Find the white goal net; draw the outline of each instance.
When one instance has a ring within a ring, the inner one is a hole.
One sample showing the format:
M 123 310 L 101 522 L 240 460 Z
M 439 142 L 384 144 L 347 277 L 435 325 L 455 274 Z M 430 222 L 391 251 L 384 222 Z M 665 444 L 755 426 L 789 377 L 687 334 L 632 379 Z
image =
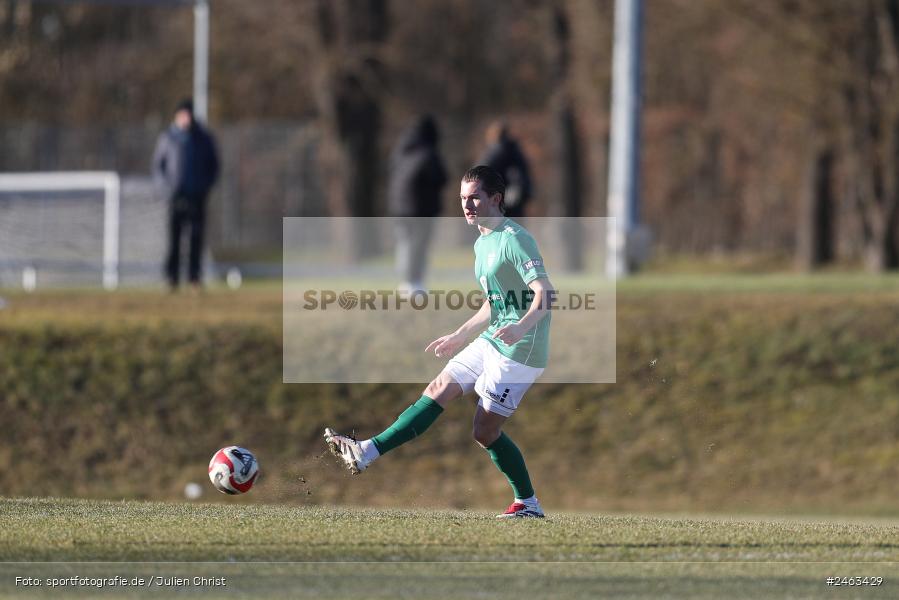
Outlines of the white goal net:
M 167 247 L 168 203 L 156 195 L 151 179 L 146 177 L 122 178 L 114 172 L 42 172 L 0 174 L 0 286 L 102 286 L 111 290 L 123 285 L 159 284 L 163 281 L 162 265 Z

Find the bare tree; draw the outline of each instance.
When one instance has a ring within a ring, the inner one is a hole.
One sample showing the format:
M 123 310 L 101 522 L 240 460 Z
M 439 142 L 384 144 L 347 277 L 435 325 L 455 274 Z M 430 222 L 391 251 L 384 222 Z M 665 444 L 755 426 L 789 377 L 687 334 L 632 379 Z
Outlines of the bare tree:
M 555 45 L 555 57 L 553 75 L 555 92 L 551 101 L 552 120 L 559 164 L 557 189 L 562 205 L 562 214 L 567 217 L 580 217 L 583 213 L 583 195 L 581 150 L 579 141 L 575 110 L 570 81 L 571 28 L 564 0 L 557 0 L 552 7 L 552 15 L 553 38 Z M 583 243 L 581 230 L 577 227 L 568 227 L 563 238 L 566 242 L 565 255 L 567 269 L 576 271 L 583 269 Z
M 795 81 L 783 84 L 805 96 L 812 141 L 806 152 L 810 171 L 798 229 L 798 262 L 810 268 L 834 256 L 833 249 L 826 247 L 833 239 L 833 192 L 830 179 L 838 169 L 846 179 L 840 187 L 843 202 L 852 207 L 859 220 L 864 265 L 869 271 L 878 272 L 899 268 L 898 228 L 899 224 L 899 102 L 899 0 L 861 0 L 857 2 L 798 2 L 783 0 L 760 7 L 755 3 L 740 3 L 741 12 L 783 39 L 786 61 L 804 57 L 807 68 L 806 87 L 797 89 Z
M 817 142 L 810 145 L 807 177 L 801 200 L 798 223 L 796 256 L 798 267 L 807 271 L 829 263 L 834 259 L 834 214 L 835 210 L 834 189 L 834 171 L 835 155 L 831 144 Z M 810 137 L 814 138 L 816 133 L 811 133 Z
M 385 83 L 385 70 L 379 53 L 388 34 L 388 0 L 319 0 L 317 5 L 318 43 L 318 69 L 317 102 L 326 135 L 325 157 L 329 164 L 329 186 L 332 214 L 359 217 L 377 216 L 380 167 L 380 137 L 382 126 L 381 100 Z M 353 241 L 356 257 L 364 256 L 376 248 L 377 241 L 371 228 L 361 227 L 354 231 Z
M 899 104 L 899 0 L 866 0 L 855 20 L 855 26 L 845 35 L 843 50 L 852 68 L 845 71 L 846 77 L 841 90 L 842 109 L 846 124 L 841 134 L 850 176 L 853 182 L 852 194 L 862 222 L 865 266 L 875 272 L 899 268 L 899 253 L 897 247 L 897 228 L 899 221 Z

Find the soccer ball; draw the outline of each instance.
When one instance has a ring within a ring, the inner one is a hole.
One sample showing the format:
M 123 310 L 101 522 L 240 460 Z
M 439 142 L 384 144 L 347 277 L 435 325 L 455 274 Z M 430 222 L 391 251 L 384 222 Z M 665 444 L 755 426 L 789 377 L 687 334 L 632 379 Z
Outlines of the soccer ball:
M 215 488 L 224 493 L 234 495 L 248 492 L 252 487 L 258 475 L 259 469 L 258 462 L 255 457 L 250 451 L 238 446 L 228 446 L 217 451 L 210 461 L 208 471 L 210 479 Z

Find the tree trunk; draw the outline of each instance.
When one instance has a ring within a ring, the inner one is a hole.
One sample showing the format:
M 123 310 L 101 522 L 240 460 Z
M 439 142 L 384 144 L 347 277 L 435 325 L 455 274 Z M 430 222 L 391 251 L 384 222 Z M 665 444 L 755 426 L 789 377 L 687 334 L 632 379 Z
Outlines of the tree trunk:
M 899 2 L 895 0 L 869 0 L 863 7 L 858 28 L 859 34 L 845 41 L 844 55 L 857 69 L 844 80 L 841 98 L 844 143 L 841 152 L 846 158 L 862 228 L 863 263 L 868 271 L 879 273 L 899 267 L 899 254 L 896 247 L 899 216 L 899 178 L 896 171 L 899 166 L 899 107 L 895 102 L 899 90 Z
M 563 215 L 567 217 L 564 238 L 565 244 L 565 268 L 570 271 L 581 271 L 584 267 L 583 233 L 578 217 L 582 216 L 583 211 L 582 202 L 583 193 L 582 184 L 582 171 L 580 161 L 580 146 L 578 138 L 574 110 L 566 97 L 556 109 L 556 118 L 560 149 L 560 180 L 559 189 L 563 202 Z
M 337 94 L 336 105 L 336 116 L 338 124 L 338 138 L 341 148 L 343 171 L 342 175 L 344 203 L 350 216 L 355 218 L 352 239 L 353 258 L 358 259 L 377 254 L 379 250 L 378 230 L 361 217 L 376 217 L 377 191 L 379 187 L 380 159 L 379 144 L 381 128 L 381 112 L 378 100 L 363 87 L 353 75 L 345 76 Z
M 320 49 L 320 54 L 315 61 L 322 69 L 318 101 L 324 127 L 329 185 L 330 202 L 333 214 L 354 217 L 373 217 L 379 214 L 380 137 L 382 124 L 381 95 L 384 79 L 383 67 L 378 52 L 388 32 L 388 0 L 320 0 L 317 13 Z M 377 229 L 358 218 L 351 229 L 350 249 L 354 258 L 361 258 L 377 253 L 379 249 Z
M 567 217 L 563 231 L 565 267 L 570 271 L 581 271 L 583 267 L 583 232 L 576 218 L 583 215 L 583 193 L 580 143 L 578 139 L 575 112 L 571 96 L 569 78 L 570 72 L 569 63 L 570 30 L 567 12 L 562 4 L 558 2 L 553 9 L 553 20 L 556 48 L 555 78 L 557 91 L 552 103 L 552 107 L 557 143 L 557 151 L 559 166 L 557 189 L 562 202 L 562 214 Z
M 816 145 L 811 158 L 805 188 L 801 201 L 797 237 L 797 263 L 802 270 L 809 271 L 829 263 L 834 259 L 834 215 L 833 182 L 834 151 L 828 146 Z
M 899 226 L 899 214 L 894 206 L 883 217 L 882 221 L 875 223 L 870 227 L 866 229 L 867 234 L 864 239 L 863 259 L 866 270 L 873 273 L 882 273 L 899 268 L 899 251 L 897 251 L 897 226 Z

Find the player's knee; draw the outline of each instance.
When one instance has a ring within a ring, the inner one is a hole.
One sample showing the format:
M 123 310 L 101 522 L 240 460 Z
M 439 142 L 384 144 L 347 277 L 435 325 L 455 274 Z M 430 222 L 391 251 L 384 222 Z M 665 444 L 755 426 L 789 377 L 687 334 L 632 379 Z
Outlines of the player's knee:
M 480 445 L 485 448 L 489 446 L 499 438 L 500 434 L 500 430 L 495 427 L 487 426 L 477 423 L 475 423 L 473 427 L 472 435 L 475 441 Z
M 424 393 L 427 397 L 431 398 L 442 405 L 457 396 L 459 391 L 459 385 L 447 374 L 443 371 L 435 379 L 431 381 L 425 389 Z
M 444 382 L 442 381 L 440 375 L 427 385 L 424 391 L 424 395 L 436 400 L 445 393 L 446 386 Z

